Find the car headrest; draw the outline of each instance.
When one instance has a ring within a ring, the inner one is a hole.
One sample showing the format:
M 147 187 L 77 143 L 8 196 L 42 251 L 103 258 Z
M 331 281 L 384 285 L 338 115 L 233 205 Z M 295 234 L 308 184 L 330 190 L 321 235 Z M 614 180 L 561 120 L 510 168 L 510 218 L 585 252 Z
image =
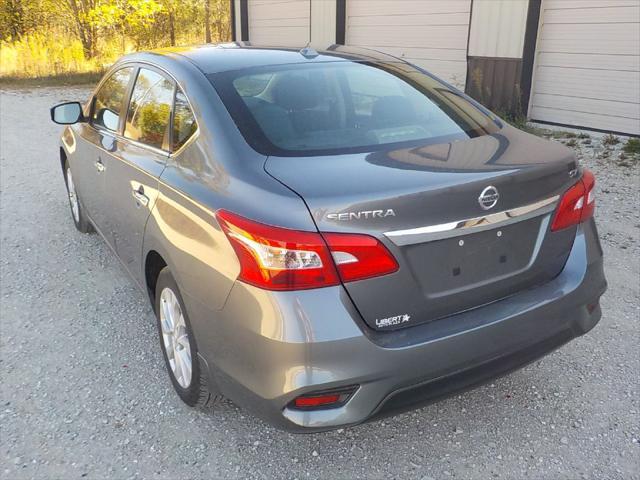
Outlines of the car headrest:
M 280 77 L 274 89 L 274 100 L 276 104 L 289 111 L 298 111 L 312 108 L 318 105 L 320 96 L 315 82 L 311 82 L 301 75 L 287 75 Z

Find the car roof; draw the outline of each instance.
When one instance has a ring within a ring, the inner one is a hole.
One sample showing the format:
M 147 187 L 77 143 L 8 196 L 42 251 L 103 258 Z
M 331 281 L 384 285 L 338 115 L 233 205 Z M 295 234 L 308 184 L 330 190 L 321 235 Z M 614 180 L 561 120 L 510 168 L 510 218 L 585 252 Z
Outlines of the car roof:
M 246 68 L 273 65 L 337 62 L 368 62 L 379 63 L 402 62 L 402 60 L 387 54 L 368 49 L 338 45 L 332 45 L 325 49 L 313 50 L 305 50 L 306 46 L 296 47 L 280 47 L 253 45 L 247 42 L 236 42 L 223 44 L 209 44 L 185 47 L 175 47 L 155 50 L 148 53 L 169 57 L 176 61 L 189 61 L 199 68 L 204 74 L 212 74 L 221 72 Z M 145 52 L 127 56 L 130 60 L 145 55 Z

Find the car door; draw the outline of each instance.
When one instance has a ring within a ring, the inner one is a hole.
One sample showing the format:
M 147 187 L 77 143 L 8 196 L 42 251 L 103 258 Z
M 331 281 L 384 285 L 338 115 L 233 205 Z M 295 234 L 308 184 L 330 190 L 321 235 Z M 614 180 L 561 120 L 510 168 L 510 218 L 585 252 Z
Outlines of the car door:
M 169 152 L 169 128 L 175 85 L 171 79 L 159 70 L 149 66 L 141 66 L 138 70 L 132 89 L 125 118 L 122 137 L 114 151 L 110 153 L 106 186 L 108 201 L 107 208 L 111 230 L 116 252 L 127 269 L 140 284 L 144 285 L 141 269 L 142 244 L 145 226 L 158 195 L 158 178 L 165 167 Z
M 89 115 L 89 122 L 81 124 L 80 135 L 84 141 L 77 142 L 78 153 L 72 157 L 77 160 L 72 165 L 77 190 L 87 213 L 96 227 L 105 238 L 108 243 L 112 244 L 112 240 L 110 235 L 111 229 L 107 223 L 107 212 L 108 204 L 106 196 L 106 180 L 107 172 L 105 162 L 112 152 L 116 151 L 118 147 L 118 134 L 120 127 L 121 119 L 124 115 L 129 88 L 135 69 L 132 65 L 115 70 L 100 85 L 90 102 Z

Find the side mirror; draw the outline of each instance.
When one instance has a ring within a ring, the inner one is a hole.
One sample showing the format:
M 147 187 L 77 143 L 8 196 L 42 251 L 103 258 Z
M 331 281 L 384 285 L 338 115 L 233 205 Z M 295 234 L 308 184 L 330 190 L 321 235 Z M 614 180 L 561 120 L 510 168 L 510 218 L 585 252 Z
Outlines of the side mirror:
M 83 120 L 82 105 L 78 102 L 67 102 L 55 106 L 50 109 L 51 118 L 54 123 L 65 125 L 74 124 Z

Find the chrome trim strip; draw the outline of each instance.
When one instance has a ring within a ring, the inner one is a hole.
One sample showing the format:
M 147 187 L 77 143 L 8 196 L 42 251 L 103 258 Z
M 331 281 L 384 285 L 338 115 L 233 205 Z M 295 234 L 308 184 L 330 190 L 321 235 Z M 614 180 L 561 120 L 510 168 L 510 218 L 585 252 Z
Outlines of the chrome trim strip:
M 555 196 L 527 205 L 478 217 L 434 225 L 424 226 L 411 229 L 391 231 L 383 234 L 398 246 L 448 238 L 469 233 L 477 232 L 508 225 L 520 221 L 546 214 L 554 210 L 560 195 Z

